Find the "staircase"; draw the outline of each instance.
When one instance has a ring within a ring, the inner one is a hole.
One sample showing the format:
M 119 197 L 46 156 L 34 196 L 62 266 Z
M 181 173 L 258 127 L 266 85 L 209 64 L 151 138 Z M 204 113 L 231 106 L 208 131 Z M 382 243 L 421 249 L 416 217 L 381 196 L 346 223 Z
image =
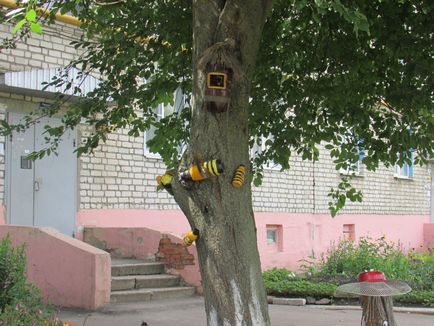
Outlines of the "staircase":
M 112 275 L 111 288 L 111 303 L 117 303 L 138 302 L 163 299 L 186 297 L 193 296 L 196 288 L 188 286 L 182 286 L 180 277 L 164 273 L 164 264 L 157 262 L 147 262 L 139 260 L 129 259 L 116 259 L 112 258 L 112 264 L 111 271 Z

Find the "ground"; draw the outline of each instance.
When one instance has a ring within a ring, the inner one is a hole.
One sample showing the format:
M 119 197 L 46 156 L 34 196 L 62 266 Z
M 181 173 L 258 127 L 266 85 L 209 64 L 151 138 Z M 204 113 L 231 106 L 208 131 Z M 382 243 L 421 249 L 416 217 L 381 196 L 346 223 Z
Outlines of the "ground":
M 78 326 L 140 326 L 142 321 L 146 321 L 149 326 L 206 326 L 206 319 L 203 300 L 202 296 L 182 299 L 160 301 L 138 304 L 124 304 L 110 305 L 97 312 L 85 312 L 66 310 L 60 311 L 59 316 L 62 320 L 71 322 Z M 361 309 L 349 309 L 345 307 L 328 307 L 311 306 L 297 307 L 277 305 L 269 305 L 271 322 L 272 326 L 313 326 L 360 325 L 361 315 Z M 395 313 L 398 326 L 430 325 L 434 323 L 434 309 L 424 309 L 423 311 L 432 313 L 427 314 L 400 312 Z

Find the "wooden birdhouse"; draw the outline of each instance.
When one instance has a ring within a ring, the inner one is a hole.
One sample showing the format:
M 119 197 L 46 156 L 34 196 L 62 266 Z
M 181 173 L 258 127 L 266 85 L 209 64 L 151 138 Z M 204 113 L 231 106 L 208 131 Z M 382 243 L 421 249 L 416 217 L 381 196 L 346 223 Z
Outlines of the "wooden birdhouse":
M 214 69 L 207 69 L 206 74 L 207 78 L 207 82 L 205 90 L 205 101 L 207 109 L 213 112 L 226 112 L 229 106 L 230 100 L 230 91 L 232 80 L 232 70 L 223 68 L 218 68 L 214 67 Z

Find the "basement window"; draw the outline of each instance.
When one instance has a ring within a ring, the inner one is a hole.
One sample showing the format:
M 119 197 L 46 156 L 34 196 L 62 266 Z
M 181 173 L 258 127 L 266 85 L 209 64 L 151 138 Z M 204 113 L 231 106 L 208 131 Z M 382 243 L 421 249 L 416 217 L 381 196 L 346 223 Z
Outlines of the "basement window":
M 282 251 L 282 225 L 266 225 L 266 233 L 267 245 L 268 249 L 274 250 L 277 251 Z
M 349 241 L 355 241 L 355 225 L 353 224 L 344 224 L 343 227 L 343 239 Z

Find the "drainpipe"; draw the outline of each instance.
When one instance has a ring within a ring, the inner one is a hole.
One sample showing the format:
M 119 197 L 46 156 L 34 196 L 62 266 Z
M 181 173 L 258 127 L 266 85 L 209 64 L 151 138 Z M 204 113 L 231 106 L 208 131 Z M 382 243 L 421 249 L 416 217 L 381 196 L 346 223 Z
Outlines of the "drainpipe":
M 81 26 L 81 21 L 79 20 L 75 17 L 68 15 L 63 15 L 59 13 L 55 13 L 55 19 L 58 21 L 75 26 Z M 0 0 L 0 6 L 6 7 L 9 8 L 14 9 L 18 7 L 15 1 L 16 0 Z M 51 11 L 44 8 L 40 8 L 40 7 L 36 10 L 39 15 L 48 15 Z

